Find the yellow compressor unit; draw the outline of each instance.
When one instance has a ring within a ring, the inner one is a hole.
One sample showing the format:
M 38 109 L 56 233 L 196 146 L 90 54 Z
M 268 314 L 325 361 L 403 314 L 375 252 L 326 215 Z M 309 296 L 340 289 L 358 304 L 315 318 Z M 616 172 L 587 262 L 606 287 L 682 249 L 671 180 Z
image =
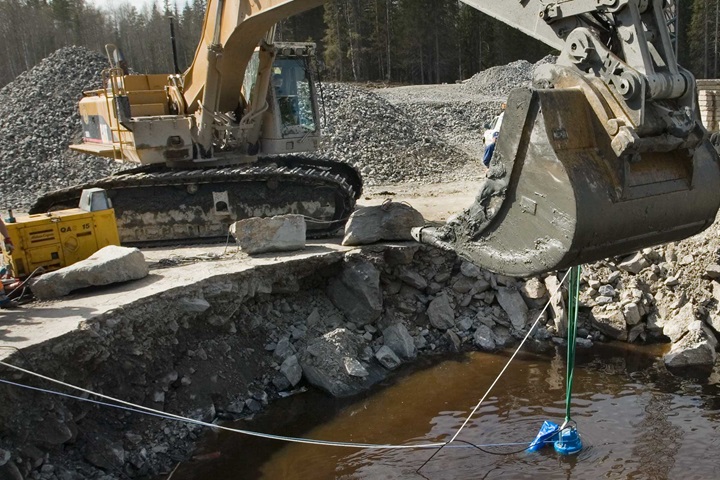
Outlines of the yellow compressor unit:
M 41 266 L 47 271 L 56 270 L 87 258 L 100 249 L 108 245 L 120 245 L 115 215 L 105 191 L 97 188 L 83 190 L 79 207 L 71 209 L 32 215 L 18 215 L 14 222 L 5 222 L 15 248 L 11 255 L 3 249 L 5 264 L 10 266 L 15 277 L 25 277 Z

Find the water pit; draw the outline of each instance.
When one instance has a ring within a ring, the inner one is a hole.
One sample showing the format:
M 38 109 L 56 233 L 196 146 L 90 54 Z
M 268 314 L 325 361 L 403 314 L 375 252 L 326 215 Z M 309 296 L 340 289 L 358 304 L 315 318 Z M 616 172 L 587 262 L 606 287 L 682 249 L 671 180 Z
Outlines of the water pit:
M 402 443 L 420 438 L 443 440 L 499 371 L 504 355 L 478 353 L 410 374 L 408 369 L 440 354 L 514 345 L 538 313 L 541 303 L 522 282 L 484 272 L 450 254 L 410 243 L 347 250 L 311 245 L 303 255 L 272 258 L 248 270 L 220 262 L 184 267 L 204 274 L 172 288 L 155 288 L 149 295 L 93 317 L 69 333 L 23 349 L 5 361 L 87 389 L 151 408 L 212 422 L 258 417 L 244 424 L 246 429 L 337 440 L 336 432 L 346 433 L 342 440 Z M 8 478 L 74 479 L 165 478 L 181 463 L 173 478 L 258 478 L 292 478 L 287 471 L 306 472 L 311 478 L 379 478 L 404 478 L 428 452 L 380 454 L 335 449 L 306 451 L 280 445 L 260 445 L 236 436 L 219 440 L 237 445 L 239 450 L 222 450 L 223 461 L 213 464 L 215 447 L 205 442 L 206 428 L 0 384 L 3 463 L 0 473 Z M 530 356 L 519 362 L 496 398 L 491 399 L 468 434 L 483 433 L 501 441 L 529 441 L 544 418 L 561 418 L 562 359 Z M 637 389 L 623 387 L 622 375 L 614 379 L 611 394 L 598 387 L 605 383 L 589 374 L 578 399 L 580 411 L 596 424 L 597 409 L 606 420 L 618 398 L 637 403 Z M 531 352 L 554 352 L 554 319 L 548 316 L 532 336 L 527 348 Z M 76 391 L 3 368 L 0 379 L 78 395 Z M 465 466 L 456 465 L 454 477 L 443 471 L 442 460 L 428 468 L 441 478 L 463 478 Z M 223 466 L 227 458 L 238 460 L 230 469 L 192 473 L 198 464 Z M 477 452 L 451 453 L 441 455 L 460 456 L 468 466 L 477 467 Z M 517 311 L 520 292 L 535 310 Z M 308 385 L 309 382 L 339 397 L 360 396 L 338 401 Z M 309 471 L 295 468 L 310 457 Z M 321 426 L 335 415 L 338 423 Z M 484 430 L 489 414 L 493 419 L 489 430 Z M 586 325 L 587 336 L 600 337 Z

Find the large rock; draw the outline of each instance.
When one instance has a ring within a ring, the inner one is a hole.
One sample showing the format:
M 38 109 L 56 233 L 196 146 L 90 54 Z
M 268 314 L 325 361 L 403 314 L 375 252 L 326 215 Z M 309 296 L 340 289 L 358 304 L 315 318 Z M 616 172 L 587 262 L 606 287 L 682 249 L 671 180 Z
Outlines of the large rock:
M 483 324 L 478 327 L 475 332 L 473 336 L 474 342 L 480 349 L 484 350 L 491 351 L 496 349 L 496 345 L 492 329 L 488 326 Z
M 382 313 L 383 299 L 380 284 L 380 272 L 370 263 L 363 260 L 350 259 L 346 261 L 340 275 L 331 279 L 327 289 L 327 295 L 336 307 L 343 312 L 349 321 L 359 325 L 364 325 L 376 321 Z
M 433 327 L 442 330 L 446 330 L 453 327 L 455 324 L 455 314 L 447 295 L 443 293 L 434 298 L 430 303 L 427 312 L 429 321 Z
M 620 269 L 633 274 L 637 274 L 645 268 L 650 265 L 646 258 L 645 258 L 641 252 L 637 252 L 636 254 L 626 257 L 622 261 L 618 266 Z
M 126 453 L 120 441 L 114 442 L 102 437 L 97 436 L 88 442 L 84 454 L 87 461 L 100 468 L 108 470 L 118 469 L 122 468 L 125 462 Z
M 672 345 L 670 352 L 666 354 L 663 358 L 665 365 L 670 368 L 701 367 L 713 368 L 717 357 L 716 348 L 718 343 L 712 331 L 699 320 L 694 320 L 688 327 L 685 335 Z
M 497 293 L 497 298 L 500 305 L 507 314 L 514 328 L 519 331 L 524 329 L 527 325 L 528 321 L 528 307 L 519 291 L 513 287 L 499 287 Z
M 290 384 L 294 387 L 299 383 L 302 378 L 302 369 L 299 363 L 298 359 L 296 355 L 292 355 L 285 360 L 280 367 L 280 372 L 286 377 Z
M 388 202 L 380 206 L 362 207 L 357 209 L 350 217 L 345 227 L 345 234 L 342 245 L 362 245 L 374 243 L 383 240 L 412 240 L 411 229 L 415 227 L 422 227 L 425 223 L 423 216 L 414 208 L 402 203 Z
M 603 333 L 617 340 L 627 341 L 628 335 L 625 318 L 620 310 L 597 311 L 593 309 L 592 321 L 592 325 Z
M 299 358 L 303 373 L 309 383 L 337 397 L 350 396 L 361 392 L 384 377 L 384 370 L 380 366 L 364 365 L 358 360 L 362 355 L 367 344 L 362 337 L 343 328 L 339 328 L 311 341 Z
M 410 359 L 416 357 L 416 348 L 412 337 L 405 326 L 399 323 L 390 326 L 383 330 L 384 343 L 396 354 L 403 359 Z
M 136 248 L 130 248 L 111 245 L 103 248 L 86 259 L 55 271 L 43 274 L 32 283 L 31 288 L 34 295 L 41 300 L 57 298 L 67 295 L 75 290 L 93 286 L 102 286 L 144 278 L 148 274 L 149 270 L 142 253 Z
M 688 302 L 681 308 L 679 312 L 666 322 L 663 328 L 663 334 L 669 338 L 673 342 L 677 341 L 687 332 L 690 325 L 696 321 L 694 310 L 695 308 L 693 302 Z
M 236 240 L 241 249 L 248 254 L 254 254 L 278 251 L 293 251 L 305 249 L 306 239 L 306 222 L 302 215 L 291 214 L 264 218 L 254 217 L 238 221 L 230 226 L 230 232 Z
M 401 363 L 400 358 L 395 354 L 391 348 L 386 345 L 384 345 L 376 352 L 375 357 L 381 365 L 390 370 L 397 368 Z

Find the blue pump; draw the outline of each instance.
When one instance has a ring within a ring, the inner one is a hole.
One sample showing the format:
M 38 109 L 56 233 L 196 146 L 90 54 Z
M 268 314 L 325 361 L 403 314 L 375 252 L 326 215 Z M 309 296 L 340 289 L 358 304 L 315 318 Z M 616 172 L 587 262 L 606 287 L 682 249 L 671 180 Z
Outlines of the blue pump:
M 575 427 L 574 426 L 565 428 L 560 432 L 559 437 L 554 443 L 554 447 L 556 452 L 562 455 L 572 455 L 581 451 L 583 446 L 580 436 Z

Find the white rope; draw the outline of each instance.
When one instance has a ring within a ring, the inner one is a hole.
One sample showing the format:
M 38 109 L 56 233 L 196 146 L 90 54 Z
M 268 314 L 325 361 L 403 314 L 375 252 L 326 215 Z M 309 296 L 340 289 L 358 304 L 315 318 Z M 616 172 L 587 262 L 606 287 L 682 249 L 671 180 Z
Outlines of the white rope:
M 568 270 L 555 292 L 553 292 L 548 301 L 523 339 L 520 344 L 486 392 L 451 439 L 445 444 L 448 445 L 453 443 L 475 414 L 500 379 L 519 352 L 537 325 L 553 299 L 557 293 L 561 291 L 562 286 L 570 273 L 570 270 Z
M 250 436 L 295 443 L 340 447 L 393 450 L 404 449 L 419 449 L 436 448 L 446 444 L 441 442 L 410 445 L 372 444 L 328 441 L 324 440 L 307 439 L 275 435 L 232 428 L 165 412 L 129 402 L 96 392 L 48 377 L 38 373 L 0 361 L 1 365 L 47 381 L 91 395 L 125 405 L 126 407 L 96 401 L 61 393 L 14 383 L 0 379 L 0 383 L 4 383 L 39 391 L 55 394 L 66 397 L 121 409 L 128 410 L 183 422 Z

